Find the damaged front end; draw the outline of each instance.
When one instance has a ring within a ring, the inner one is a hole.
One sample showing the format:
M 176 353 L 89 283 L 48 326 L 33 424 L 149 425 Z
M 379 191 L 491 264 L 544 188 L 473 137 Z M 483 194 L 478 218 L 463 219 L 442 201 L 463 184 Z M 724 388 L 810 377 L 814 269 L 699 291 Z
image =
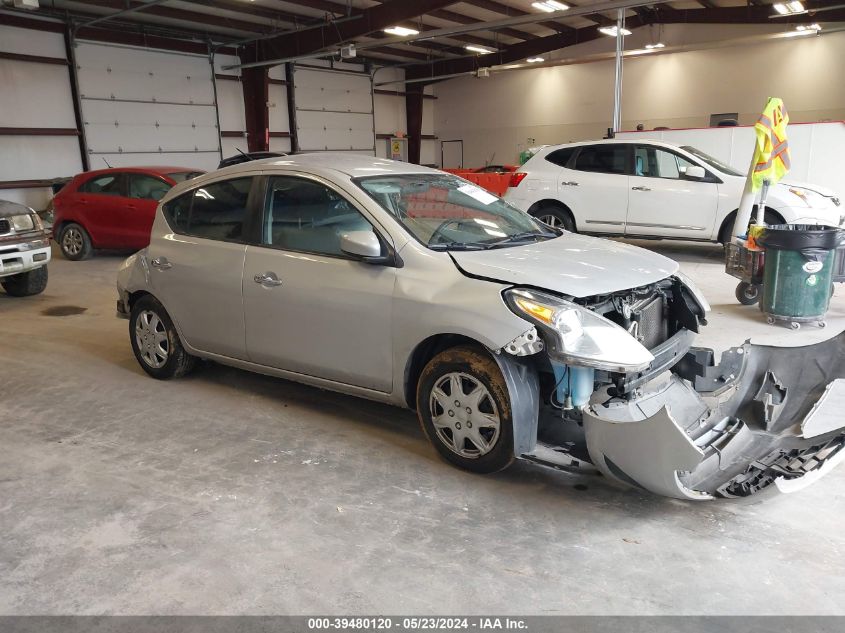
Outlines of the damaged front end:
M 835 413 L 845 405 L 845 332 L 831 341 L 799 348 L 778 348 L 748 344 L 726 351 L 717 366 L 712 350 L 691 347 L 693 339 L 709 307 L 689 280 L 678 276 L 645 287 L 576 302 L 528 289 L 507 290 L 505 297 L 512 309 L 534 322 L 536 327 L 503 349 L 501 366 L 530 367 L 537 375 L 539 412 L 525 442 L 525 429 L 516 429 L 516 436 L 524 438 L 516 453 L 523 458 L 565 470 L 594 468 L 614 481 L 667 496 L 684 499 L 743 498 L 766 489 L 789 491 L 814 481 L 845 457 L 845 428 Z

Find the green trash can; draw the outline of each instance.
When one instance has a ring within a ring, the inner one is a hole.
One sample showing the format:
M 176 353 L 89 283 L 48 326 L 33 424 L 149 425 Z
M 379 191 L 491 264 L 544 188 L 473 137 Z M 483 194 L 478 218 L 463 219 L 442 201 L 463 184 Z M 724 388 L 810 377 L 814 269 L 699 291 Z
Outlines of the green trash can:
M 841 238 L 839 229 L 835 227 L 815 225 L 786 224 L 768 227 L 757 241 L 766 251 L 762 293 L 760 308 L 767 316 L 768 323 L 787 322 L 794 329 L 798 329 L 801 323 L 814 323 L 823 328 L 831 294 L 834 263 L 834 252 Z

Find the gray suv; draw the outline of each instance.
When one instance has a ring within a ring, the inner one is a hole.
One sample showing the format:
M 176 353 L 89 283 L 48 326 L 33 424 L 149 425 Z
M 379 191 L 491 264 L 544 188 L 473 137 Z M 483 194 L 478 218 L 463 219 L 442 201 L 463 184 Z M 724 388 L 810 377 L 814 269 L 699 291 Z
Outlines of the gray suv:
M 48 280 L 48 272 L 47 265 L 51 256 L 50 239 L 49 232 L 44 229 L 40 217 L 29 207 L 13 202 L 0 200 L 0 284 L 8 295 L 19 297 L 39 294 L 45 290 Z

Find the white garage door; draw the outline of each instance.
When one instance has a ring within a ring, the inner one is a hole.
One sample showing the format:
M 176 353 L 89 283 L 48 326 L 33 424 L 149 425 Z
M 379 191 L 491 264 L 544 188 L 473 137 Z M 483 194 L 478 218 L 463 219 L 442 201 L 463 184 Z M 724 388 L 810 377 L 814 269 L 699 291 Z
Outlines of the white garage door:
M 107 163 L 113 166 L 162 164 L 207 169 L 214 169 L 221 158 L 211 66 L 205 56 L 159 51 L 141 48 L 86 42 L 80 42 L 76 50 L 79 86 L 83 120 L 92 169 L 103 168 Z
M 343 151 L 375 155 L 375 145 L 372 83 L 369 74 L 295 66 L 294 75 L 296 123 L 300 151 Z

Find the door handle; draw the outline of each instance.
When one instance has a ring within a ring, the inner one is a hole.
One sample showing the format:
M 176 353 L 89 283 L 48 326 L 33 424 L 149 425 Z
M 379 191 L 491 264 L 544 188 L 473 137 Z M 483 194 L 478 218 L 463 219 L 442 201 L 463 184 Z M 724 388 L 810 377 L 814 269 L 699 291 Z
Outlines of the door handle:
M 166 270 L 172 268 L 172 264 L 164 257 L 155 257 L 150 262 L 151 266 L 159 270 Z
M 641 186 L 632 187 L 632 190 L 637 191 L 641 191 L 646 192 L 651 191 L 651 189 L 647 187 Z
M 566 182 L 561 182 L 561 185 L 566 186 L 579 186 L 579 183 L 574 181 L 564 181 Z
M 279 279 L 275 273 L 271 272 L 267 272 L 263 274 L 256 274 L 254 277 L 254 281 L 259 284 L 267 288 L 280 286 L 284 283 Z

